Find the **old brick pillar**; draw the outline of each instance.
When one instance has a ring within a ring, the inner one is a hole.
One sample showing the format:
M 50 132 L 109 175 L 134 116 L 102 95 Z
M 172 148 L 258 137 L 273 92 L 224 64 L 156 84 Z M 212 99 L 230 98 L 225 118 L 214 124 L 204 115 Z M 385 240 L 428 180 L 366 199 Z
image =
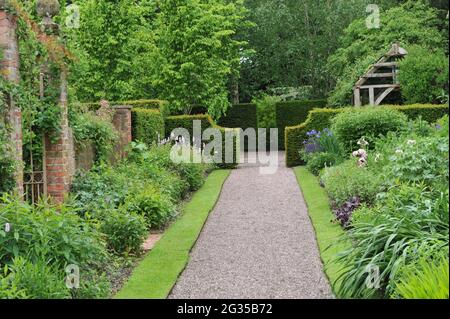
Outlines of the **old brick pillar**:
M 114 157 L 113 162 L 124 158 L 127 156 L 126 149 L 128 145 L 132 142 L 132 131 L 131 106 L 114 106 L 115 112 L 113 119 L 113 124 L 118 133 L 119 137 L 118 141 L 114 148 Z
M 59 97 L 57 102 L 60 108 L 60 116 L 59 123 L 60 129 L 58 133 L 53 132 L 45 134 L 44 141 L 44 158 L 47 186 L 47 194 L 52 198 L 55 203 L 63 203 L 66 194 L 70 191 L 71 177 L 72 179 L 71 168 L 72 161 L 71 157 L 70 132 L 68 120 L 68 106 L 67 71 L 64 65 L 59 65 L 59 72 L 48 75 L 50 85 L 59 86 Z M 52 19 L 59 11 L 59 3 L 55 0 L 38 0 L 37 5 L 38 13 L 43 19 L 42 25 L 46 33 L 56 41 L 59 34 L 59 27 Z
M 7 11 L 5 2 L 0 0 L 0 50 L 2 53 L 2 58 L 0 61 L 0 68 L 2 76 L 13 83 L 18 84 L 20 80 L 19 71 L 19 54 L 18 41 L 16 33 L 17 26 L 16 17 Z M 15 104 L 14 100 L 10 98 L 5 120 L 10 130 L 10 139 L 14 149 L 16 168 L 15 173 L 16 191 L 21 197 L 24 191 L 23 186 L 23 161 L 22 138 L 22 116 L 21 111 Z

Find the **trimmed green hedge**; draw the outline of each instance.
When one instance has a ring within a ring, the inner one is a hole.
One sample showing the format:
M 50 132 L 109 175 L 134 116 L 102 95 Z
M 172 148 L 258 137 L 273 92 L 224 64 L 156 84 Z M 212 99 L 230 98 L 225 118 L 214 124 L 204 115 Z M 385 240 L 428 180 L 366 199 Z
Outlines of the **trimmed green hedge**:
M 165 125 L 163 117 L 160 111 L 155 109 L 133 108 L 131 112 L 132 114 L 132 134 L 133 140 L 138 140 L 145 143 L 149 145 L 153 144 L 154 142 L 158 142 L 158 134 L 161 139 L 165 137 Z
M 226 114 L 218 121 L 221 126 L 232 128 L 242 128 L 244 131 L 248 128 L 258 128 L 257 117 L 257 108 L 255 104 L 240 104 L 232 105 L 232 107 L 228 109 Z
M 332 118 L 341 112 L 348 110 L 357 111 L 355 108 L 343 108 L 339 109 L 315 109 L 310 112 L 306 121 L 298 126 L 286 127 L 285 132 L 286 166 L 291 167 L 303 164 L 299 156 L 299 152 L 303 146 L 303 141 L 307 139 L 306 132 L 313 130 L 322 130 L 330 126 Z M 422 118 L 430 123 L 434 123 L 445 115 L 449 114 L 449 105 L 433 105 L 415 104 L 413 105 L 407 105 L 403 106 L 395 105 L 390 106 L 386 105 L 380 107 L 391 107 L 405 114 L 410 119 L 416 119 L 421 116 Z
M 310 111 L 316 108 L 325 108 L 327 105 L 327 100 L 306 100 L 302 101 L 295 101 L 281 102 L 277 103 L 275 107 L 277 128 L 279 129 L 279 147 L 282 151 L 285 147 L 285 139 L 284 132 L 286 127 L 292 126 L 301 123 L 305 122 L 307 118 Z
M 240 136 L 239 131 L 233 128 L 225 128 L 217 125 L 209 115 L 200 114 L 202 115 L 185 115 L 171 116 L 167 117 L 165 122 L 166 132 L 166 136 L 169 137 L 173 130 L 179 128 L 183 128 L 187 129 L 190 135 L 190 139 L 194 138 L 193 137 L 193 126 L 195 120 L 201 120 L 202 135 L 206 129 L 211 128 L 217 128 L 221 130 L 222 136 L 222 149 L 225 150 L 226 134 L 233 134 L 233 163 L 225 163 L 225 152 L 223 152 L 223 163 L 217 166 L 224 169 L 229 169 L 237 167 L 239 162 L 240 148 Z M 207 144 L 210 141 L 202 141 Z

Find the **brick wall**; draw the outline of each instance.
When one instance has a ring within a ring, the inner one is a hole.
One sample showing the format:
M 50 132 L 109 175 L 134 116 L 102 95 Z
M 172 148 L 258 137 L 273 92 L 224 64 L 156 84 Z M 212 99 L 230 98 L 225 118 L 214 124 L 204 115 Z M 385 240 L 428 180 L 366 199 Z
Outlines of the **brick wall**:
M 113 164 L 114 163 L 121 159 L 125 158 L 127 156 L 126 149 L 132 141 L 132 131 L 131 106 L 114 106 L 115 112 L 113 119 L 113 124 L 119 135 L 119 139 L 114 148 L 114 154 L 112 160 Z
M 19 51 L 16 30 L 17 26 L 15 17 L 0 8 L 0 49 L 3 53 L 2 60 L 0 60 L 0 70 L 1 76 L 14 83 L 18 84 L 20 79 L 19 72 Z M 22 132 L 22 117 L 20 109 L 15 105 L 14 101 L 11 100 L 5 121 L 9 124 L 11 134 L 10 139 L 15 150 L 15 155 L 16 169 L 15 174 L 16 186 L 16 190 L 21 196 L 23 193 L 23 169 Z
M 61 109 L 60 127 L 61 127 L 60 131 L 56 136 L 53 134 L 46 134 L 45 139 L 45 147 L 44 156 L 46 169 L 47 187 L 47 194 L 57 203 L 62 203 L 66 194 L 69 192 L 72 178 L 73 164 L 73 159 L 72 142 L 68 120 L 67 93 L 67 86 L 66 75 L 63 71 L 61 74 L 61 92 L 59 104 Z

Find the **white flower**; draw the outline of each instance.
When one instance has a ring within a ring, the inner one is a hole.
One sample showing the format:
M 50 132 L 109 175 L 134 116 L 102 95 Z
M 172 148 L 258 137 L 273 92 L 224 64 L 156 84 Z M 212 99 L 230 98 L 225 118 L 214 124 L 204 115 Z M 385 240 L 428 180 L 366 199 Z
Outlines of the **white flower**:
M 356 143 L 362 147 L 364 147 L 370 144 L 363 138 L 362 138 Z
M 379 154 L 378 152 L 375 157 L 375 162 L 378 162 L 380 160 L 381 156 L 380 152 Z
M 10 223 L 6 223 L 5 226 L 5 231 L 6 233 L 10 232 L 11 228 L 11 227 Z
M 407 144 L 411 146 L 416 144 L 417 142 L 414 140 L 409 140 L 408 139 Z
M 403 151 L 400 149 L 398 149 L 394 152 L 397 154 L 403 154 Z

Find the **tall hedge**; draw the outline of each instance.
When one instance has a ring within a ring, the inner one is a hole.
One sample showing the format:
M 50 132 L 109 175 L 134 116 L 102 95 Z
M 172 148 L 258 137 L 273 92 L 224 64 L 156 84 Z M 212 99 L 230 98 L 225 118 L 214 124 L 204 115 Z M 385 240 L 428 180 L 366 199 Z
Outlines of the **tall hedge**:
M 279 130 L 279 147 L 282 151 L 285 147 L 285 139 L 284 132 L 286 127 L 292 126 L 301 123 L 305 122 L 307 118 L 310 111 L 316 108 L 324 108 L 328 105 L 326 100 L 306 100 L 304 101 L 295 101 L 281 102 L 277 103 L 275 108 L 276 114 L 276 119 L 277 127 Z
M 165 124 L 164 119 L 160 111 L 155 109 L 133 108 L 131 112 L 132 112 L 132 134 L 133 140 L 138 140 L 147 144 L 150 145 L 158 141 L 158 136 L 161 140 L 165 135 Z
M 228 109 L 226 114 L 218 121 L 221 126 L 232 128 L 242 128 L 244 131 L 248 128 L 254 128 L 256 129 L 258 125 L 257 120 L 257 108 L 255 104 L 249 104 L 239 104 L 233 105 Z
M 306 121 L 298 126 L 286 127 L 285 132 L 286 164 L 289 167 L 297 166 L 302 164 L 299 154 L 299 152 L 303 146 L 303 141 L 307 138 L 306 133 L 312 130 L 323 130 L 323 129 L 331 126 L 331 119 L 340 113 L 349 110 L 354 112 L 358 110 L 354 108 L 342 108 L 338 109 L 315 109 L 310 112 Z M 431 105 L 415 104 L 402 106 L 394 105 L 389 106 L 387 105 L 381 107 L 393 108 L 405 114 L 410 119 L 416 119 L 420 117 L 430 123 L 434 123 L 445 115 L 449 114 L 449 105 Z
M 229 169 L 237 167 L 239 162 L 240 148 L 240 136 L 238 133 L 238 131 L 232 128 L 225 128 L 217 125 L 209 115 L 199 114 L 201 115 L 186 115 L 170 116 L 166 118 L 165 122 L 166 132 L 166 136 L 169 137 L 173 131 L 178 128 L 182 128 L 187 129 L 190 135 L 190 140 L 193 136 L 194 121 L 199 120 L 201 121 L 202 136 L 205 130 L 209 128 L 216 128 L 220 130 L 222 134 L 222 145 L 224 151 L 225 147 L 226 139 L 226 134 L 233 134 L 233 163 L 225 163 L 225 152 L 223 152 L 223 163 L 217 165 L 224 169 Z M 207 140 L 201 141 L 206 144 L 210 141 Z

